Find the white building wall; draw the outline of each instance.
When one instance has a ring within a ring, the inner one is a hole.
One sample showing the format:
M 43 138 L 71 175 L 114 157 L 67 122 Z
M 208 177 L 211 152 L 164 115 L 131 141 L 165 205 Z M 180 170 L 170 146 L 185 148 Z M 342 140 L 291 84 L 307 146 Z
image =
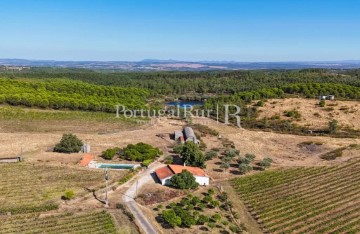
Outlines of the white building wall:
M 205 184 L 205 186 L 209 185 L 209 178 L 207 177 L 194 176 L 196 181 L 200 186 L 204 186 Z
M 200 186 L 204 186 L 205 184 L 205 186 L 209 185 L 209 179 L 208 177 L 194 176 L 196 181 Z M 170 180 L 172 176 L 170 177 L 168 177 L 161 180 L 160 181 L 162 185 L 170 185 Z

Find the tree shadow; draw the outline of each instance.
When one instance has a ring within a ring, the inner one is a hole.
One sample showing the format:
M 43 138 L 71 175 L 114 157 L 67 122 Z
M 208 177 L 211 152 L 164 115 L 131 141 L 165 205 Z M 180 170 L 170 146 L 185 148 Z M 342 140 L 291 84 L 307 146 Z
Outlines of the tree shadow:
M 229 172 L 232 174 L 237 175 L 242 175 L 239 170 L 230 170 Z

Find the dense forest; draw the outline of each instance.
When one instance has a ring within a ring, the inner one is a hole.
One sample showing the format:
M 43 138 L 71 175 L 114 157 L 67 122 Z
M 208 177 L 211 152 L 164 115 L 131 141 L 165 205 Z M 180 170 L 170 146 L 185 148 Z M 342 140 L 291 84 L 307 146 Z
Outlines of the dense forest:
M 206 98 L 205 107 L 211 109 L 220 104 L 236 104 L 243 107 L 243 116 L 253 116 L 255 112 L 248 108 L 245 108 L 246 104 L 254 100 L 273 98 L 282 98 L 289 95 L 310 98 L 315 98 L 321 95 L 334 94 L 336 98 L 353 99 L 360 99 L 360 70 L 328 70 L 322 69 L 231 71 L 193 72 L 134 72 L 130 73 L 109 71 L 97 71 L 82 69 L 54 68 L 33 68 L 20 71 L 0 71 L 0 103 L 7 103 L 11 105 L 21 105 L 29 107 L 37 107 L 46 108 L 114 112 L 116 104 L 121 104 L 133 109 L 148 107 L 155 107 L 154 103 L 172 99 L 197 99 Z
M 111 86 L 104 86 L 91 84 L 78 81 L 65 80 L 57 79 L 46 81 L 33 80 L 29 81 L 25 80 L 0 79 L 0 103 L 6 103 L 12 105 L 21 105 L 29 107 L 34 107 L 58 109 L 84 110 L 91 111 L 116 112 L 116 105 L 124 105 L 130 108 L 135 109 L 144 108 L 147 104 L 146 100 L 149 96 L 149 92 L 147 90 L 135 88 L 126 88 Z
M 315 69 L 291 70 L 266 70 L 244 71 L 219 71 L 197 72 L 133 72 L 97 71 L 82 69 L 54 68 L 33 68 L 20 71 L 4 71 L 0 72 L 0 77 L 17 78 L 53 79 L 57 78 L 77 80 L 101 85 L 139 88 L 148 89 L 151 95 L 165 95 L 177 98 L 185 97 L 192 98 L 201 96 L 221 94 L 233 94 L 246 91 L 252 91 L 267 88 L 278 88 L 289 84 L 306 83 L 330 83 L 350 85 L 360 87 L 360 70 L 337 70 Z

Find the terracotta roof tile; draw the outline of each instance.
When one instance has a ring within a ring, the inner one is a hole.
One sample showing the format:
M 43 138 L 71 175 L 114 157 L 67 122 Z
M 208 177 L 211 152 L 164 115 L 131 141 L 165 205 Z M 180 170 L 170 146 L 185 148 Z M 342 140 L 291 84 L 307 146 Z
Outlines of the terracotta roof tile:
M 206 176 L 206 175 L 205 171 L 198 167 L 194 167 L 178 165 L 168 165 L 168 166 L 175 174 L 179 174 L 180 173 L 184 170 L 187 170 L 194 175 L 199 176 Z
M 83 166 L 88 166 L 88 165 L 94 158 L 93 156 L 89 154 L 85 154 L 82 158 L 81 162 L 80 160 L 80 165 Z
M 156 170 L 155 171 L 156 174 L 159 179 L 164 179 L 170 176 L 174 175 L 174 173 L 170 170 L 168 166 L 167 166 L 160 168 Z

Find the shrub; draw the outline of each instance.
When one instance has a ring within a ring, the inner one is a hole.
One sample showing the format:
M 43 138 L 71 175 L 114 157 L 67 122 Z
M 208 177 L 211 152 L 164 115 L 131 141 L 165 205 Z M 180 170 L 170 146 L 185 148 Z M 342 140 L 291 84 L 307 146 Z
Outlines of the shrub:
M 270 158 L 264 158 L 263 160 L 258 163 L 258 165 L 262 167 L 263 169 L 268 168 L 272 165 L 270 164 L 274 161 Z
M 337 132 L 339 127 L 338 125 L 338 121 L 334 119 L 330 120 L 332 121 L 329 121 L 328 125 L 329 131 L 329 133 L 335 133 Z
M 148 160 L 144 160 L 141 164 L 143 167 L 147 167 L 154 161 L 151 159 L 146 159 Z
M 259 100 L 255 105 L 256 106 L 263 107 L 265 103 L 263 100 Z
M 113 158 L 117 153 L 118 155 L 118 153 L 120 149 L 118 148 L 110 148 L 102 152 L 101 157 L 107 160 L 109 160 L 113 159 Z
M 70 190 L 66 190 L 68 191 L 65 191 L 64 195 L 62 197 L 63 200 L 70 200 L 74 198 L 75 196 L 75 195 L 74 191 Z
M 324 107 L 326 103 L 325 104 L 325 100 L 320 100 L 319 102 L 319 106 L 322 107 Z
M 337 158 L 342 156 L 343 152 L 343 150 L 346 148 L 341 148 L 334 150 L 324 154 L 320 156 L 321 159 L 328 160 L 333 160 Z
M 164 210 L 161 215 L 165 222 L 171 227 L 181 226 L 182 220 L 180 217 L 178 217 L 174 210 Z
M 172 156 L 168 156 L 164 159 L 164 163 L 167 164 L 173 164 L 173 157 Z
M 178 154 L 180 154 L 182 152 L 183 148 L 184 145 L 182 144 L 177 144 L 173 147 L 173 151 Z
M 55 146 L 54 151 L 54 152 L 65 153 L 77 153 L 80 151 L 83 144 L 83 142 L 76 136 L 72 134 L 63 134 L 61 141 Z
M 211 188 L 207 190 L 209 191 L 207 193 L 211 196 L 215 194 L 215 190 Z
M 209 217 L 206 216 L 201 214 L 201 216 L 200 214 L 196 222 L 197 225 L 203 225 L 207 222 L 209 221 Z
M 248 165 L 250 164 L 244 163 L 240 163 L 239 166 L 239 170 L 241 174 L 245 174 L 253 169 L 252 166 Z
M 293 117 L 291 118 L 299 119 L 301 118 L 301 114 L 296 110 L 291 110 L 293 111 L 284 111 L 284 115 L 288 117 Z
M 210 160 L 216 157 L 217 157 L 218 153 L 217 155 L 217 152 L 212 150 L 212 151 L 207 152 L 205 155 L 206 160 Z
M 195 189 L 198 187 L 198 183 L 196 182 L 195 178 L 189 171 L 185 170 L 182 171 L 182 172 L 173 176 L 170 180 L 171 185 L 176 188 L 181 189 Z
M 210 218 L 213 219 L 215 222 L 220 220 L 221 219 L 221 215 L 217 213 L 215 214 Z
M 154 159 L 162 154 L 162 151 L 158 148 L 156 148 L 148 144 L 146 144 L 141 142 L 135 145 L 131 144 L 127 145 L 127 147 L 123 149 L 124 155 L 124 156 L 127 160 L 136 161 L 144 161 L 149 159 L 154 160 Z
M 212 200 L 214 201 L 210 201 L 210 206 L 213 208 L 215 208 L 219 206 L 220 205 L 219 201 Z
M 229 227 L 230 231 L 232 231 L 234 233 L 240 233 L 241 231 L 242 230 L 238 227 L 234 225 L 233 225 Z
M 192 198 L 191 203 L 191 204 L 196 205 L 200 203 L 201 202 L 200 198 L 195 196 L 195 197 Z
M 240 151 L 236 149 L 227 149 L 225 152 L 225 156 L 228 157 L 233 158 L 239 155 L 240 153 Z
M 238 161 L 240 164 L 249 164 L 257 157 L 253 154 L 250 154 L 248 153 L 244 156 L 246 157 L 240 157 Z

